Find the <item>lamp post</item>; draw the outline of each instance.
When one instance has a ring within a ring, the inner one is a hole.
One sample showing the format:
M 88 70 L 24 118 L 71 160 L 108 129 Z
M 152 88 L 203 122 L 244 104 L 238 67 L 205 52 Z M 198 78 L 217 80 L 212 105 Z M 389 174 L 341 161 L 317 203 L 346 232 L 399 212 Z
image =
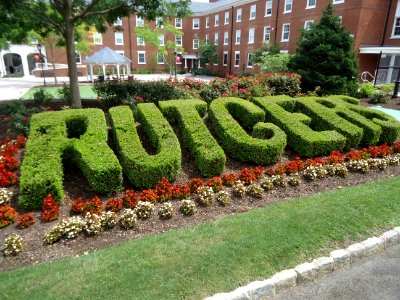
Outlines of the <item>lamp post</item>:
M 174 61 L 175 59 L 174 63 L 175 77 L 175 81 L 177 81 L 177 50 L 175 47 L 174 52 Z
M 44 67 L 43 65 L 44 61 L 42 53 L 42 46 L 43 45 L 39 44 L 38 43 L 37 48 L 39 52 L 41 65 L 42 73 L 42 75 L 44 83 L 44 86 L 46 86 L 46 82 L 44 74 Z

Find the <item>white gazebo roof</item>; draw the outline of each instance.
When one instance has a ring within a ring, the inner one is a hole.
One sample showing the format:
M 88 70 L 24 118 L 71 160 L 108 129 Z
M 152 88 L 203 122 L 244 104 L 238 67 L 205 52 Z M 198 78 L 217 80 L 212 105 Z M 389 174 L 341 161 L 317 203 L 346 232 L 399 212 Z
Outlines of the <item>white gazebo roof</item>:
M 100 65 L 111 64 L 128 64 L 132 62 L 131 60 L 125 57 L 117 52 L 113 50 L 108 47 L 103 48 L 103 49 L 96 52 L 85 60 L 84 61 L 85 64 L 96 64 Z

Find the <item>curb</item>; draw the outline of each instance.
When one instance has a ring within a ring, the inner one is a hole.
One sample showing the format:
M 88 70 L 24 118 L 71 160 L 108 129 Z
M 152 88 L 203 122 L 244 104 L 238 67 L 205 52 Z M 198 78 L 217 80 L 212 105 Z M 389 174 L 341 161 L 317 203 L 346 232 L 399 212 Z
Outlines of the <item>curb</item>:
M 329 257 L 320 257 L 310 262 L 302 263 L 292 269 L 284 270 L 263 281 L 255 281 L 250 283 L 231 292 L 225 293 L 218 293 L 203 300 L 249 300 L 268 299 L 283 291 L 306 282 L 312 281 L 320 277 L 328 274 L 336 270 L 351 268 L 353 264 L 369 256 L 384 250 L 391 246 L 400 242 L 400 227 L 396 227 L 391 230 L 385 232 L 378 237 L 375 236 L 358 243 L 353 244 L 345 249 L 332 250 Z

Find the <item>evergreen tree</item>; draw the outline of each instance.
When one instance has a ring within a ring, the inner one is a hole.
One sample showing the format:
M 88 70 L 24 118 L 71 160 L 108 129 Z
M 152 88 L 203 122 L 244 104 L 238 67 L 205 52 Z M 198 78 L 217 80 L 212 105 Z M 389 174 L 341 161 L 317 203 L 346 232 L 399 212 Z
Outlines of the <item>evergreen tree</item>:
M 358 72 L 358 67 L 356 55 L 353 49 L 353 39 L 341 24 L 340 19 L 333 15 L 334 11 L 332 4 L 328 4 L 318 25 L 313 25 L 308 31 L 304 30 L 301 35 L 297 48 L 296 53 L 291 59 L 289 63 L 289 68 L 302 76 L 302 86 L 303 90 L 308 91 L 313 90 L 319 86 L 319 94 L 352 94 L 357 87 L 357 83 L 356 79 Z

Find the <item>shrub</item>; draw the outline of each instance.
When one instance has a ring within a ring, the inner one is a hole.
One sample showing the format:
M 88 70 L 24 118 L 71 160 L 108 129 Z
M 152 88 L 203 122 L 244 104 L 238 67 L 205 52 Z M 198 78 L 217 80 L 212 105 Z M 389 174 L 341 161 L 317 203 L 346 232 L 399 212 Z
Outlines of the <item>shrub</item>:
M 263 198 L 264 194 L 264 190 L 263 189 L 260 185 L 256 183 L 252 183 L 252 184 L 248 186 L 246 192 L 251 196 L 257 198 Z
M 387 103 L 387 102 L 389 98 L 387 94 L 383 91 L 379 90 L 376 90 L 372 92 L 368 99 L 368 102 L 371 103 L 375 104 L 380 103 Z
M 27 228 L 35 223 L 34 216 L 32 213 L 28 213 L 26 214 L 20 215 L 18 218 L 18 227 L 21 229 Z
M 82 211 L 82 212 L 85 216 L 87 213 L 99 215 L 102 213 L 104 208 L 101 200 L 99 197 L 95 196 L 93 199 L 87 200 L 84 204 Z
M 4 205 L 0 206 L 0 228 L 6 227 L 7 226 L 14 222 L 17 217 L 17 213 L 15 209 L 8 205 Z
M 33 93 L 33 100 L 36 105 L 41 106 L 43 105 L 47 105 L 52 102 L 53 98 L 51 94 L 49 92 L 42 88 L 38 89 Z
M 159 209 L 158 214 L 161 220 L 162 219 L 168 219 L 172 218 L 173 214 L 173 208 L 171 203 L 167 202 L 163 204 L 159 207 Z
M 294 174 L 290 176 L 288 176 L 287 181 L 288 184 L 292 186 L 299 186 L 301 182 L 300 176 L 298 174 Z
M 136 214 L 139 219 L 148 219 L 152 214 L 154 210 L 154 204 L 150 203 L 151 202 L 140 201 L 139 202 L 135 209 Z
M 196 210 L 196 205 L 190 200 L 182 200 L 180 204 L 179 209 L 182 214 L 186 216 L 190 216 L 195 214 Z
M 211 187 L 214 193 L 216 193 L 223 189 L 223 182 L 221 178 L 219 177 L 212 177 L 206 181 L 206 186 Z
M 359 98 L 369 98 L 375 90 L 375 86 L 371 83 L 368 82 L 368 83 L 359 84 L 358 93 Z
M 283 188 L 287 187 L 288 183 L 286 179 L 285 175 L 273 175 L 271 179 L 272 182 L 275 187 L 279 187 Z
M 226 153 L 235 158 L 242 161 L 264 164 L 275 162 L 282 153 L 286 145 L 286 135 L 275 125 L 268 123 L 263 123 L 266 114 L 258 107 L 253 104 L 242 99 L 234 98 L 219 98 L 210 104 L 210 110 L 209 117 L 212 125 Z M 253 128 L 253 136 L 249 135 L 236 120 L 240 120 L 244 128 L 249 129 Z
M 201 206 L 208 206 L 212 204 L 213 198 L 214 193 L 212 188 L 210 187 L 205 186 L 203 187 L 199 187 L 197 192 L 198 196 L 198 201 Z
M 224 191 L 219 191 L 216 196 L 216 199 L 218 203 L 222 206 L 227 206 L 231 201 L 231 199 L 228 192 Z
M 84 224 L 83 231 L 88 235 L 96 235 L 101 232 L 102 228 L 102 226 L 101 217 L 95 214 L 92 214 L 88 212 L 89 213 L 86 213 L 84 220 Z
M 197 193 L 199 187 L 205 186 L 204 185 L 204 183 L 202 179 L 198 178 L 194 178 L 190 180 L 189 180 L 188 184 L 190 188 L 191 193 Z
M 191 189 L 190 189 L 189 185 L 185 184 L 174 184 L 172 190 L 172 197 L 178 199 L 182 199 L 186 198 L 190 196 Z
M 134 209 L 139 201 L 139 194 L 132 190 L 129 190 L 129 189 L 125 191 L 125 195 L 123 199 L 123 204 L 125 208 L 129 208 Z
M 336 175 L 341 177 L 344 178 L 348 176 L 348 170 L 346 166 L 347 165 L 341 164 L 337 164 L 333 166 L 335 166 L 335 173 Z
M 11 234 L 6 238 L 4 243 L 4 247 L 2 250 L 5 256 L 14 256 L 18 255 L 21 251 L 23 247 L 23 241 L 22 237 L 16 234 Z
M 273 189 L 274 188 L 274 184 L 270 178 L 266 177 L 265 177 L 261 179 L 261 183 L 260 184 L 262 188 L 266 191 L 269 191 Z
M 117 107 L 110 109 L 110 113 L 114 135 L 116 140 L 118 155 L 123 166 L 123 170 L 130 182 L 136 186 L 144 188 L 153 186 L 165 176 L 168 180 L 174 180 L 180 170 L 181 162 L 181 151 L 179 142 L 171 127 L 154 104 L 142 104 L 138 106 L 138 120 L 141 124 L 141 128 L 149 139 L 151 145 L 155 151 L 155 155 L 150 155 L 144 148 L 137 132 L 135 122 L 132 115 L 132 111 L 127 107 Z
M 243 197 L 246 191 L 246 188 L 244 184 L 239 180 L 240 181 L 236 181 L 233 187 L 233 192 L 235 196 L 239 197 Z
M 78 216 L 68 218 L 64 219 L 58 222 L 59 223 L 44 235 L 44 241 L 48 244 L 52 244 L 56 242 L 63 237 L 67 239 L 71 239 L 75 238 L 82 232 L 84 225 L 84 221 Z
M 12 195 L 12 192 L 5 188 L 0 188 L 0 206 L 3 205 L 8 205 L 10 203 Z
M 60 213 L 59 210 L 59 204 L 58 202 L 54 200 L 53 196 L 49 193 L 46 198 L 43 200 L 42 211 L 40 217 L 40 219 L 44 222 L 49 222 L 54 220 L 58 218 Z
M 137 216 L 134 210 L 130 209 L 125 209 L 125 210 L 121 216 L 120 223 L 121 221 L 121 226 L 126 229 L 133 229 L 136 227 L 137 221 Z
M 164 177 L 156 184 L 155 189 L 157 193 L 158 199 L 160 202 L 164 202 L 172 198 L 173 196 L 173 186 L 171 182 L 167 179 Z
M 369 170 L 369 165 L 367 161 L 365 160 L 354 160 L 347 162 L 347 164 L 346 165 L 348 169 L 354 172 L 356 172 L 367 173 Z
M 63 176 L 62 159 L 77 164 L 88 181 L 89 185 L 98 193 L 110 193 L 122 188 L 122 171 L 117 158 L 107 144 L 108 135 L 104 113 L 98 109 L 76 109 L 53 112 L 48 112 L 37 114 L 32 117 L 30 135 L 27 143 L 25 157 L 21 169 L 19 205 L 26 209 L 33 209 L 41 207 L 43 198 L 48 194 L 52 194 L 57 201 L 63 197 Z
M 60 98 L 65 100 L 69 103 L 72 99 L 72 95 L 71 91 L 70 86 L 65 83 L 63 83 L 63 86 L 59 89 L 57 93 Z
M 159 102 L 160 108 L 166 118 L 171 122 L 178 121 L 183 138 L 183 144 L 188 147 L 202 176 L 209 177 L 220 174 L 224 170 L 226 159 L 224 152 L 208 130 L 201 117 L 205 115 L 207 108 L 207 104 L 200 100 L 188 99 L 190 100 L 179 100 Z
M 261 107 L 266 113 L 266 119 L 280 127 L 287 134 L 288 145 L 294 149 L 298 154 L 306 156 L 312 156 L 329 153 L 334 150 L 341 150 L 345 145 L 346 140 L 344 136 L 334 131 L 328 131 L 321 128 L 321 131 L 315 131 L 310 127 L 311 123 L 311 118 L 303 114 L 298 113 L 294 111 L 297 104 L 294 100 L 284 96 L 278 96 L 274 97 L 255 98 L 255 103 Z
M 120 198 L 111 198 L 107 201 L 106 206 L 106 210 L 108 211 L 117 212 L 121 210 L 122 210 L 123 206 L 123 200 Z
M 301 76 L 297 74 L 293 73 L 272 73 L 268 74 L 257 74 L 256 78 L 260 83 L 264 84 L 269 87 L 269 91 L 271 95 L 287 95 L 293 97 L 299 94 L 301 90 L 300 86 Z M 261 96 L 266 96 L 265 94 Z
M 81 214 L 83 212 L 83 208 L 85 204 L 85 202 L 82 197 L 80 197 L 72 201 L 71 206 L 71 213 Z
M 257 177 L 252 168 L 244 168 L 240 170 L 238 174 L 238 178 L 240 181 L 241 182 L 247 185 L 252 183 L 253 182 L 257 179 Z
M 227 172 L 229 173 L 223 173 L 221 176 L 222 181 L 224 186 L 230 187 L 234 185 L 236 179 L 236 175 L 232 172 Z
M 102 212 L 100 216 L 101 227 L 104 229 L 109 229 L 115 227 L 118 221 L 118 218 L 116 213 L 111 211 L 106 211 L 108 212 Z

